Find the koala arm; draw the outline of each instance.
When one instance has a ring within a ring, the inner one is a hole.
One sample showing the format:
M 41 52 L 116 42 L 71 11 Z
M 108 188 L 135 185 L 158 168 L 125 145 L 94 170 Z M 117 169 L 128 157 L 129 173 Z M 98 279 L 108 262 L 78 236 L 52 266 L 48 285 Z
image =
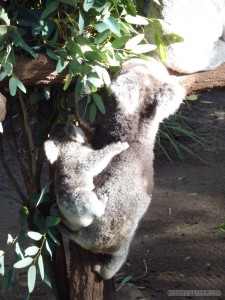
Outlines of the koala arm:
M 95 151 L 93 152 L 97 154 L 94 156 L 91 154 L 87 160 L 89 165 L 91 168 L 91 172 L 92 176 L 95 176 L 102 172 L 107 166 L 114 156 L 115 156 L 119 154 L 123 151 L 127 149 L 129 147 L 128 143 L 124 142 L 123 143 L 119 142 L 115 143 L 113 143 L 109 145 L 108 145 L 102 149 L 98 150 L 93 150 Z

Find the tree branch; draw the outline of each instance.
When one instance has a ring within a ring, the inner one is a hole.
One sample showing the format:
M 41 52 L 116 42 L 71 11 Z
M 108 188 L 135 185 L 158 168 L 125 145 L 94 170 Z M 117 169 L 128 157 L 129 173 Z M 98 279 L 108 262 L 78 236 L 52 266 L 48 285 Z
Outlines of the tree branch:
M 17 64 L 15 68 L 14 72 L 19 79 L 23 82 L 25 86 L 50 85 L 62 84 L 65 82 L 68 72 L 67 68 L 62 72 L 58 74 L 55 70 L 56 66 L 56 61 L 53 60 L 45 54 L 40 54 L 37 58 L 33 59 L 27 56 L 22 56 L 17 59 Z M 186 74 L 180 74 L 170 71 L 170 73 L 177 76 L 181 84 L 186 90 L 186 94 L 190 94 L 202 90 L 206 90 L 208 89 L 225 87 L 225 63 L 214 70 L 185 75 Z M 5 81 L 0 82 L 0 86 L 7 86 L 8 84 L 7 80 L 3 80 Z

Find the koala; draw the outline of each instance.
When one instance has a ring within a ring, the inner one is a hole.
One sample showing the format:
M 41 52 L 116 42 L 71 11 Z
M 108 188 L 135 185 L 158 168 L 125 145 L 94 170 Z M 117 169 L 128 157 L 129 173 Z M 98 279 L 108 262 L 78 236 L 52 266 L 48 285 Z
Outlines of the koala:
M 124 143 L 119 142 L 108 145 L 102 149 L 98 150 L 93 150 L 89 144 L 87 144 L 87 139 L 82 129 L 70 123 L 66 124 L 62 123 L 56 123 L 52 128 L 49 139 L 45 142 L 44 146 L 46 155 L 50 162 L 53 163 L 56 161 L 55 185 L 58 207 L 60 212 L 67 227 L 73 230 L 80 230 L 81 228 L 89 226 L 95 218 L 101 217 L 104 213 L 108 195 L 104 194 L 98 196 L 93 192 L 94 187 L 93 180 L 94 176 L 98 175 L 108 165 L 112 158 L 128 148 L 128 143 L 124 142 Z
M 74 241 L 82 247 L 95 253 L 100 253 L 101 259 L 92 267 L 104 280 L 112 278 L 126 260 L 130 244 L 140 221 L 150 204 L 153 185 L 153 175 L 154 145 L 155 139 L 160 122 L 178 109 L 185 95 L 184 91 L 175 77 L 169 75 L 163 64 L 157 60 L 146 61 L 137 58 L 133 58 L 123 63 L 119 72 L 112 82 L 109 90 L 103 90 L 102 95 L 106 109 L 106 114 L 97 116 L 95 123 L 95 133 L 92 143 L 93 151 L 99 151 L 108 145 L 119 142 L 128 143 L 129 147 L 126 151 L 122 151 L 112 159 L 103 171 L 94 177 L 94 192 L 100 200 L 105 195 L 107 195 L 107 201 L 104 214 L 98 218 L 93 219 L 91 224 L 76 231 L 65 225 L 60 229 L 70 240 Z M 79 110 L 81 115 L 87 99 L 81 99 Z M 57 184 L 61 184 L 58 179 Z
M 145 5 L 146 9 L 150 8 L 147 16 L 163 20 L 163 34 L 166 35 L 173 33 L 177 34 L 184 40 L 177 42 L 172 42 L 168 48 L 168 57 L 165 63 L 166 66 L 181 73 L 192 73 L 207 70 L 212 70 L 225 62 L 225 0 L 193 0 L 189 1 L 181 0 L 160 0 L 160 6 L 155 1 L 147 0 Z M 147 39 L 154 42 L 154 31 L 153 27 L 149 25 L 146 30 Z

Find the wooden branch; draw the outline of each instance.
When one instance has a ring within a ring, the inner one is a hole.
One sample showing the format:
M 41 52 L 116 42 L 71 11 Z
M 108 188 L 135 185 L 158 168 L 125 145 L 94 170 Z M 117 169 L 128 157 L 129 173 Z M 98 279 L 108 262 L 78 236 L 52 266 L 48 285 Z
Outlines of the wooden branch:
M 58 74 L 55 70 L 56 66 L 56 61 L 53 60 L 45 54 L 40 54 L 37 58 L 33 59 L 27 56 L 22 56 L 17 59 L 17 64 L 15 68 L 15 73 L 18 78 L 23 82 L 25 86 L 50 85 L 62 84 L 65 82 L 68 72 L 67 68 L 62 72 Z M 208 89 L 225 87 L 225 63 L 214 70 L 185 75 L 176 73 L 175 75 L 171 70 L 170 73 L 177 76 L 181 84 L 185 89 L 187 94 Z M 0 86 L 7 86 L 8 84 L 7 80 L 3 80 L 5 81 L 0 82 Z
M 15 75 L 22 81 L 25 86 L 48 85 L 52 85 L 61 84 L 65 82 L 68 72 L 67 68 L 60 73 L 55 72 L 57 62 L 45 54 L 40 54 L 37 58 L 33 59 L 29 56 L 25 56 L 17 57 L 17 61 L 16 66 L 14 70 Z
M 192 74 L 184 75 L 179 74 L 175 74 L 178 78 L 182 86 L 184 87 L 186 91 L 186 95 L 199 91 L 201 91 L 216 88 L 220 88 L 225 87 L 225 63 L 213 70 L 209 71 L 200 72 Z

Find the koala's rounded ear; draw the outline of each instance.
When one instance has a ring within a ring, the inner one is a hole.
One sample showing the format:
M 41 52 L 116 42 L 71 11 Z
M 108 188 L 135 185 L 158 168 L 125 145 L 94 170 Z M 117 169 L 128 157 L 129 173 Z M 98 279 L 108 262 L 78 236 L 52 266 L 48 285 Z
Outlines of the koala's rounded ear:
M 44 148 L 46 155 L 46 156 L 51 164 L 53 164 L 57 159 L 59 155 L 59 146 L 57 146 L 53 140 L 47 140 L 47 142 L 46 140 L 44 144 Z

